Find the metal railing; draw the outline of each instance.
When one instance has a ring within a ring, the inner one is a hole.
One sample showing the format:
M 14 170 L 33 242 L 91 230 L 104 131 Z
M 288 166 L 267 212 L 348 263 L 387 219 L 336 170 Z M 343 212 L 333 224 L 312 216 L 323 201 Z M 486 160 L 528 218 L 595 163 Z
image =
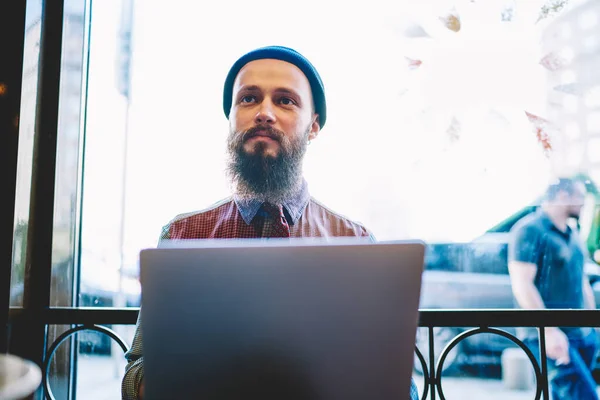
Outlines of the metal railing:
M 442 374 L 447 356 L 461 341 L 478 334 L 491 334 L 501 336 L 512 342 L 523 351 L 531 363 L 536 381 L 536 385 L 534 399 L 548 400 L 550 396 L 548 388 L 548 371 L 546 365 L 545 339 L 544 328 L 557 326 L 566 327 L 600 327 L 600 311 L 596 310 L 420 310 L 419 327 L 429 329 L 429 339 L 426 360 L 420 348 L 415 347 L 415 353 L 422 366 L 424 384 L 421 390 L 421 399 L 445 399 Z M 44 391 L 46 399 L 54 399 L 48 384 L 49 366 L 56 349 L 69 337 L 79 332 L 87 330 L 95 331 L 107 335 L 117 343 L 125 353 L 129 347 L 118 334 L 103 325 L 132 325 L 136 323 L 139 309 L 135 308 L 116 309 L 112 308 L 52 308 L 44 311 L 40 316 L 46 325 L 68 325 L 73 326 L 49 345 L 44 359 L 43 378 Z M 540 358 L 539 362 L 529 348 L 517 337 L 503 328 L 526 327 L 537 328 L 539 336 L 539 344 Z M 439 327 L 470 328 L 465 330 L 448 342 L 437 358 L 434 339 L 434 329 Z M 24 310 L 12 309 L 10 315 L 10 320 L 17 322 L 21 319 L 28 318 Z

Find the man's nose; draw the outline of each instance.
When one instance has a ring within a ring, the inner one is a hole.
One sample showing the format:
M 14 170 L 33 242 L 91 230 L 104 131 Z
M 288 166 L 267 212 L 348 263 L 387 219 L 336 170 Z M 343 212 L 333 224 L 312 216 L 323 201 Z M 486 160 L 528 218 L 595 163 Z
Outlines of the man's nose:
M 265 99 L 261 104 L 259 109 L 255 117 L 255 123 L 260 124 L 274 124 L 276 120 L 273 103 L 269 100 Z

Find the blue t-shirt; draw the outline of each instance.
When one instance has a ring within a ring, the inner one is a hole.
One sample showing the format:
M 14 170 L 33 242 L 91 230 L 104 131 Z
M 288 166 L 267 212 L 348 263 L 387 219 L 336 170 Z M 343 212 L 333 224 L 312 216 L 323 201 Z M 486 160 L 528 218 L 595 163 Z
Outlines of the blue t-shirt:
M 568 227 L 566 231 L 559 230 L 552 222 L 545 212 L 539 210 L 519 220 L 512 229 L 508 252 L 509 261 L 517 261 L 535 264 L 537 268 L 534 283 L 547 309 L 581 309 L 585 306 L 583 287 L 585 252 L 583 245 L 577 233 Z M 580 333 L 580 328 L 560 328 L 570 335 L 576 335 Z

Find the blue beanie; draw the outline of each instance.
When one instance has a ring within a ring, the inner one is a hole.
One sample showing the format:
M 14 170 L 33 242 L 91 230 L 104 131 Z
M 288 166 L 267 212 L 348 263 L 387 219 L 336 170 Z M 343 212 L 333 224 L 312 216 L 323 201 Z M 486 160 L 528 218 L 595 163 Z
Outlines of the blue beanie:
M 325 125 L 326 117 L 326 103 L 323 83 L 315 67 L 302 55 L 293 49 L 281 46 L 268 46 L 253 50 L 242 56 L 234 63 L 229 72 L 225 81 L 223 96 L 223 109 L 226 117 L 229 118 L 230 111 L 232 103 L 233 87 L 235 79 L 242 68 L 248 63 L 255 60 L 264 59 L 275 59 L 284 61 L 295 65 L 304 73 L 308 80 L 311 88 L 315 111 L 319 116 L 319 123 L 321 128 Z

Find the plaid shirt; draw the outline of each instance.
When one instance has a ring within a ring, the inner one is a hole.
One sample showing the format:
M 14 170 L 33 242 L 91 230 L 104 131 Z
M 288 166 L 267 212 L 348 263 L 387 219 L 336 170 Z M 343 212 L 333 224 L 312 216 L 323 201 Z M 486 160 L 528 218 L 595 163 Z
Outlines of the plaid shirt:
M 203 211 L 179 215 L 163 228 L 161 239 L 225 239 L 248 238 L 267 238 L 275 236 L 275 228 L 278 222 L 274 219 L 279 217 L 266 212 L 261 202 L 250 200 L 246 201 L 232 197 L 224 200 Z M 310 196 L 305 183 L 299 195 L 283 203 L 282 208 L 285 221 L 289 226 L 289 237 L 341 237 L 372 236 L 366 228 L 328 209 Z M 125 355 L 128 362 L 122 384 L 122 398 L 128 400 L 137 400 L 140 386 L 143 376 L 143 363 L 141 321 L 140 311 L 132 347 Z M 418 400 L 418 394 L 413 381 L 411 389 L 411 400 Z

